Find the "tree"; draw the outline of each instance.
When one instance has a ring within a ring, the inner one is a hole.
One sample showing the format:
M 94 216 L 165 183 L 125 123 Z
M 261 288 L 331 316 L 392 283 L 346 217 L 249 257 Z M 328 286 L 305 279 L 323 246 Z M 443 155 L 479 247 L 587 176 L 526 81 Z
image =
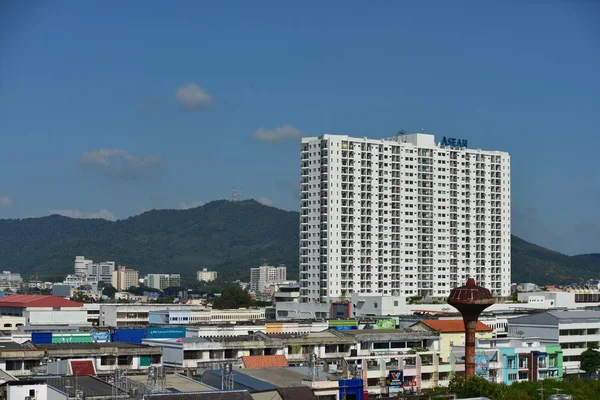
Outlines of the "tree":
M 591 375 L 597 373 L 600 369 L 600 352 L 597 350 L 599 346 L 591 346 L 581 354 L 581 369 L 587 373 Z
M 102 293 L 104 295 L 105 295 L 110 298 L 114 298 L 115 294 L 117 291 L 118 290 L 111 285 L 107 285 L 103 288 Z
M 233 309 L 245 307 L 248 307 L 252 305 L 252 300 L 248 292 L 245 291 L 238 286 L 235 286 L 224 289 L 220 297 L 215 298 L 213 303 L 213 307 L 219 309 Z
M 160 290 L 158 289 L 153 288 L 141 285 L 136 287 L 135 286 L 131 286 L 131 287 L 127 289 L 127 292 L 139 296 L 143 296 L 145 291 L 146 292 L 160 292 Z

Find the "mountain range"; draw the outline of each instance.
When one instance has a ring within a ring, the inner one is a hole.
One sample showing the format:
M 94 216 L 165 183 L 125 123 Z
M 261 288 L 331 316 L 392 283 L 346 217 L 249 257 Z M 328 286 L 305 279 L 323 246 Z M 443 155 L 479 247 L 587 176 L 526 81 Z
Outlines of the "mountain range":
M 266 261 L 272 265 L 282 263 L 288 265 L 288 277 L 296 280 L 298 269 L 299 213 L 266 206 L 252 200 L 232 202 L 220 199 L 189 210 L 153 210 L 125 219 L 112 222 L 101 219 L 75 219 L 57 215 L 37 218 L 0 220 L 0 268 L 21 273 L 25 279 L 37 272 L 41 279 L 50 280 L 52 276 L 72 273 L 74 256 L 81 255 L 96 261 L 112 260 L 144 273 L 159 272 L 174 272 L 191 275 L 204 266 L 217 271 L 225 278 L 248 279 L 250 267 L 255 267 Z M 534 282 L 538 284 L 562 284 L 600 277 L 600 254 L 570 256 L 543 248 L 512 235 L 512 282 Z

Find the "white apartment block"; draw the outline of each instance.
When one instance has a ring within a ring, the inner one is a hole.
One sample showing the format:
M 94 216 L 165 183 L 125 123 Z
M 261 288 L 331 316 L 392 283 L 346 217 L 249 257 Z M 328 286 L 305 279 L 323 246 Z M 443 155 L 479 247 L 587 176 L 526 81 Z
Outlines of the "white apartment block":
M 170 287 L 180 286 L 181 282 L 180 274 L 148 274 L 145 279 L 145 282 L 148 287 L 161 290 Z
M 76 256 L 76 257 L 74 261 L 74 271 L 75 275 L 83 276 L 87 276 L 89 267 L 93 264 L 93 260 L 89 260 L 87 259 L 83 256 Z
M 300 301 L 314 303 L 325 302 L 348 296 L 352 293 L 410 297 L 414 296 L 447 297 L 451 289 L 463 285 L 469 275 L 497 296 L 510 296 L 511 259 L 510 214 L 510 157 L 508 153 L 467 148 L 467 140 L 446 138 L 437 144 L 432 134 L 407 134 L 387 139 L 354 138 L 343 135 L 327 135 L 303 138 L 301 145 Z
M 286 281 L 286 268 L 283 264 L 277 267 L 264 265 L 255 268 L 251 268 L 251 275 L 250 290 L 256 293 L 262 293 L 268 287 L 273 284 L 279 284 Z
M 107 261 L 103 262 L 89 264 L 88 267 L 87 274 L 88 280 L 96 281 L 97 282 L 102 282 L 110 284 L 112 280 L 112 276 L 115 269 L 115 262 L 111 261 Z
M 217 279 L 217 272 L 215 271 L 208 271 L 206 267 L 205 267 L 201 269 L 203 270 L 197 272 L 197 280 L 201 282 L 203 281 L 208 282 L 213 281 Z

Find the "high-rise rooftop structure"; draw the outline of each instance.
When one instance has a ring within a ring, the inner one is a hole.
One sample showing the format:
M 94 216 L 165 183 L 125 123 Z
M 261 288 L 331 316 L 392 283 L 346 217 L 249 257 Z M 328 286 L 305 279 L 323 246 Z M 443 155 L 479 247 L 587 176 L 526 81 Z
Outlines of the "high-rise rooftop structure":
M 303 138 L 301 145 L 300 288 L 301 302 L 319 303 L 355 293 L 366 295 L 372 293 L 393 296 L 420 296 L 441 299 L 448 297 L 450 291 L 471 276 L 495 296 L 508 296 L 510 292 L 511 261 L 510 256 L 510 157 L 508 153 L 469 148 L 467 140 L 444 137 L 439 143 L 432 134 L 401 134 L 388 139 L 353 138 L 343 135 L 327 135 Z

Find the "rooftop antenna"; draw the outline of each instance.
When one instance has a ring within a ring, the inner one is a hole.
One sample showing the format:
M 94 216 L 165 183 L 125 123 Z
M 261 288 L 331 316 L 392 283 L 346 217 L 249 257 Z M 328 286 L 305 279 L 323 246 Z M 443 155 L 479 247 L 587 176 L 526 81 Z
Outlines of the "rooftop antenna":
M 221 385 L 221 390 L 226 391 L 232 391 L 234 387 L 234 381 L 233 376 L 234 376 L 231 363 L 227 363 L 222 366 Z
M 318 370 L 317 357 L 315 353 L 311 353 L 309 357 L 309 373 L 308 377 L 310 381 L 314 381 L 318 379 Z

